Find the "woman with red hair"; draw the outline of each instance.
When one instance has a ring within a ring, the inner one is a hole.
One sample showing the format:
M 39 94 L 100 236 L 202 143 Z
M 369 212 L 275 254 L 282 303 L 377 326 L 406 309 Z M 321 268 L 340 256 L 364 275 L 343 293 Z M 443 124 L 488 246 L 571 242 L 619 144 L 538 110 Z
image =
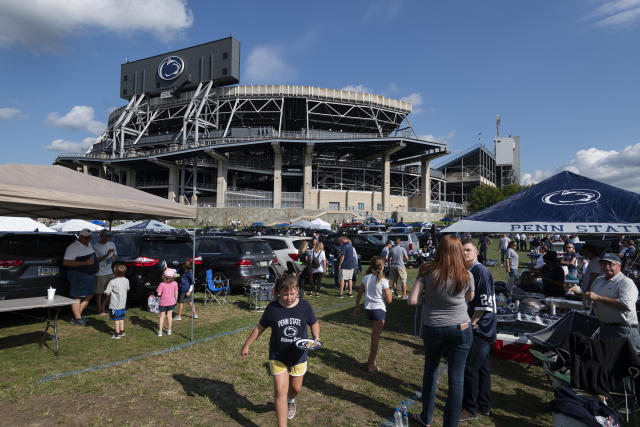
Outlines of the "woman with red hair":
M 454 427 L 458 424 L 462 404 L 464 371 L 467 355 L 471 347 L 473 339 L 472 329 L 467 311 L 467 302 L 473 299 L 475 287 L 473 277 L 465 267 L 463 246 L 459 238 L 448 235 L 440 240 L 436 252 L 434 261 L 421 266 L 418 277 L 408 299 L 409 305 L 423 304 L 423 336 L 425 352 L 425 363 L 422 398 L 423 408 L 421 414 L 413 414 L 412 418 L 420 425 L 429 426 L 432 421 L 437 381 L 437 373 L 440 360 L 445 352 L 448 359 L 448 391 L 444 414 L 443 427 Z

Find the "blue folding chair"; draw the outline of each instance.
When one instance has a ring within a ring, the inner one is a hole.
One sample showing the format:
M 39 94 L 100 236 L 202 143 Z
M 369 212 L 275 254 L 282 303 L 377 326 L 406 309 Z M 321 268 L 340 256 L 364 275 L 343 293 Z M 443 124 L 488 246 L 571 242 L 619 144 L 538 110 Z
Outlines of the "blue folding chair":
M 205 304 L 216 302 L 222 306 L 226 303 L 226 297 L 230 291 L 229 279 L 221 280 L 213 280 L 213 274 L 211 269 L 206 271 L 207 288 L 205 288 L 204 303 Z

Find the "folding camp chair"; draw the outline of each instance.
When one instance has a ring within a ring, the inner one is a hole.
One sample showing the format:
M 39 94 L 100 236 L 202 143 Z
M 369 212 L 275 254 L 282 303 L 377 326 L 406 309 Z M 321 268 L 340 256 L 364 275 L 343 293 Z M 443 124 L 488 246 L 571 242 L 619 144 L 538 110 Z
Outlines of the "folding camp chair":
M 230 290 L 229 279 L 221 280 L 213 280 L 213 275 L 211 269 L 206 271 L 206 275 L 207 285 L 205 289 L 204 304 L 216 302 L 222 306 L 226 303 L 226 297 L 229 293 Z
M 274 283 L 269 282 L 264 280 L 255 281 L 250 284 L 248 289 L 249 305 L 252 310 L 258 311 L 262 311 L 266 308 L 267 304 L 273 300 L 273 295 Z

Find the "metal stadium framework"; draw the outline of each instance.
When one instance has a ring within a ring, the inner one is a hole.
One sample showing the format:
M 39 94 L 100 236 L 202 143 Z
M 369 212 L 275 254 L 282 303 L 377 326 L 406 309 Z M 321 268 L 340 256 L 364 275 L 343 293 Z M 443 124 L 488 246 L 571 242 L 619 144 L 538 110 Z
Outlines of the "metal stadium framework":
M 408 119 L 411 103 L 373 94 L 308 86 L 274 85 L 220 87 L 218 79 L 207 79 L 217 68 L 203 69 L 202 64 L 214 63 L 204 55 L 186 62 L 184 74 L 190 71 L 190 65 L 199 70 L 174 87 L 164 88 L 158 84 L 156 93 L 146 94 L 141 88 L 152 87 L 149 76 L 169 54 L 173 58 L 189 55 L 189 49 L 214 49 L 205 44 L 123 66 L 121 94 L 129 103 L 110 113 L 107 128 L 87 153 L 59 154 L 56 163 L 119 182 L 178 201 L 212 207 L 269 208 L 291 208 L 336 212 L 353 211 L 365 213 L 418 212 L 449 212 L 454 205 L 443 199 L 443 178 L 437 171 L 431 172 L 430 161 L 448 153 L 446 144 L 418 138 Z M 227 76 L 226 68 L 219 74 Z

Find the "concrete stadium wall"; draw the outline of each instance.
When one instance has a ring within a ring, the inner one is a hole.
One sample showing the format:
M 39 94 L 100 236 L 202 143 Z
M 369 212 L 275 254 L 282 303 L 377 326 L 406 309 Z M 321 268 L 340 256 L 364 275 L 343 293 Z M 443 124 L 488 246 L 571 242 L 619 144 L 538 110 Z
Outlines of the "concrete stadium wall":
M 250 225 L 255 222 L 261 222 L 267 225 L 293 221 L 302 217 L 307 220 L 311 220 L 317 217 L 332 224 L 352 221 L 354 216 L 362 218 L 368 215 L 364 211 L 334 211 L 292 208 L 288 209 L 246 208 L 230 207 L 226 208 L 198 208 L 197 225 L 229 226 L 232 221 L 239 221 L 241 225 Z M 369 211 L 368 216 L 375 217 L 379 222 L 391 217 L 398 221 L 403 220 L 404 222 L 433 221 L 440 219 L 443 214 L 439 213 L 409 212 L 404 211 L 376 212 Z M 168 222 L 173 225 L 183 225 L 187 226 L 193 223 L 188 220 L 172 220 Z

